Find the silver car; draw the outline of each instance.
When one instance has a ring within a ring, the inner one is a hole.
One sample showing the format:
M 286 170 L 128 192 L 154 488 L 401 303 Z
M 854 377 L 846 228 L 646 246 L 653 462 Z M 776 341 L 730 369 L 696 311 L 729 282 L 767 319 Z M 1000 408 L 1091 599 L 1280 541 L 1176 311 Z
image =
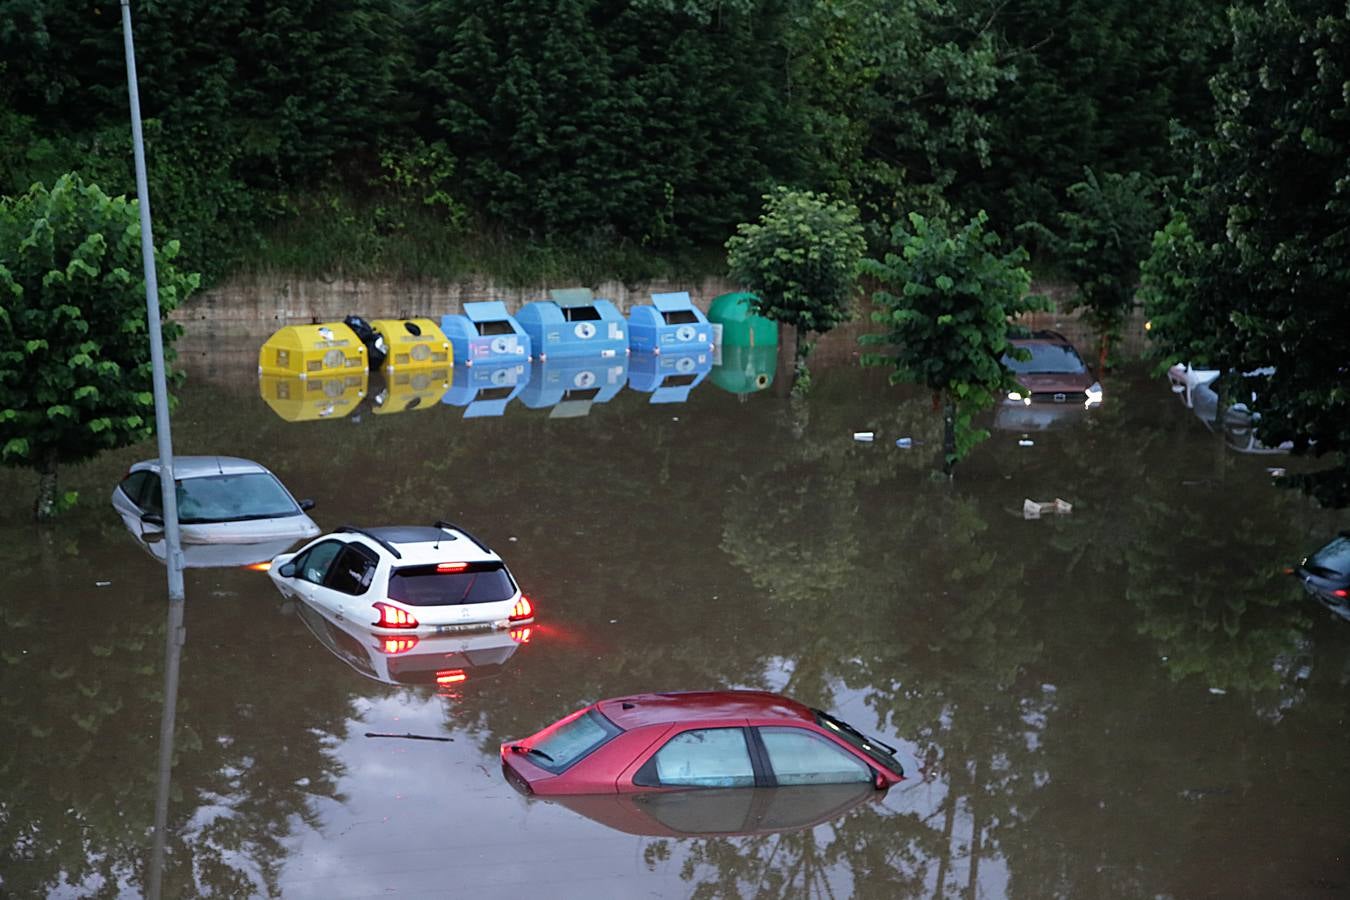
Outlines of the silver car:
M 318 535 L 320 529 L 305 512 L 314 506 L 311 500 L 297 501 L 270 471 L 258 463 L 238 458 L 219 456 L 182 456 L 174 459 L 181 538 L 184 544 L 252 544 L 277 541 L 294 541 Z M 158 458 L 135 463 L 113 492 L 112 504 L 134 536 L 163 531 L 162 504 Z

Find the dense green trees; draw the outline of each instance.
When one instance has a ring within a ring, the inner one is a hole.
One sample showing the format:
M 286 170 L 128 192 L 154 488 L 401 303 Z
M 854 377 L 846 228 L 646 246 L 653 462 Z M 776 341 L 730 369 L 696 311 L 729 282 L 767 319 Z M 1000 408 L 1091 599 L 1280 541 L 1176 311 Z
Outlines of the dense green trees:
M 1044 0 L 1011 8 L 984 0 L 667 2 L 603 0 L 518 0 L 485 6 L 457 0 L 366 0 L 167 4 L 147 0 L 133 5 L 156 211 L 163 225 L 184 240 L 184 261 L 214 277 L 236 264 L 446 271 L 454 265 L 457 244 L 498 241 L 615 253 L 631 247 L 650 254 L 716 248 L 774 184 L 827 192 L 858 206 L 873 241 L 883 243 L 891 223 L 909 211 L 946 214 L 986 207 L 1005 231 L 1028 219 L 1051 225 L 1082 170 L 1167 176 L 1185 167 L 1164 141 L 1170 119 L 1201 128 L 1209 115 L 1203 86 L 1221 47 L 1220 4 L 1165 2 L 1141 11 L 1127 5 Z M 114 195 L 132 188 L 117 4 L 4 0 L 0 15 L 0 193 L 13 194 L 72 170 Z M 389 180 L 389 161 L 406 171 L 428 161 L 428 147 L 436 156 L 418 197 Z
M 1332 467 L 1303 480 L 1306 487 L 1338 506 L 1350 501 L 1350 338 L 1350 176 L 1350 54 L 1350 10 L 1329 0 L 1292 4 L 1275 1 L 1233 9 L 1233 58 L 1213 81 L 1217 130 L 1198 147 L 1195 174 L 1186 184 L 1176 219 L 1157 238 L 1144 272 L 1153 338 L 1164 355 L 1200 366 L 1243 372 L 1271 365 L 1276 373 L 1256 380 L 1257 435 L 1269 446 L 1292 440 L 1296 452 L 1332 458 Z
M 0 200 L 0 391 L 0 464 L 33 468 L 42 476 L 34 513 L 41 520 L 55 511 L 57 466 L 83 461 L 104 450 L 126 446 L 147 439 L 153 427 L 153 399 L 137 204 L 122 197 L 112 198 L 73 175 L 60 178 L 50 191 L 39 184 L 15 200 Z M 176 269 L 177 241 L 169 241 L 157 255 L 161 311 L 166 315 L 198 284 L 198 276 Z M 169 346 L 180 330 L 176 325 L 158 323 Z

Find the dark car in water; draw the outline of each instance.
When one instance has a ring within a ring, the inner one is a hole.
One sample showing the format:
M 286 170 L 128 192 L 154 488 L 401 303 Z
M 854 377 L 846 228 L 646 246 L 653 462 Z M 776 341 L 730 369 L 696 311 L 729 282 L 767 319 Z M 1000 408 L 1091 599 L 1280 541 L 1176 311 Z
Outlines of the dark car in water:
M 883 790 L 903 780 L 904 774 L 892 748 L 824 712 L 777 694 L 757 691 L 713 691 L 644 694 L 603 700 L 575 712 L 526 739 L 502 744 L 501 757 L 506 779 L 522 793 L 544 795 L 612 794 L 704 788 L 747 788 L 858 783 Z
M 1318 599 L 1340 616 L 1350 619 L 1350 531 L 1342 531 L 1338 536 L 1303 560 L 1295 567 L 1294 572 L 1306 591 Z
M 1070 341 L 1057 331 L 1040 330 L 1015 332 L 1010 337 L 1011 346 L 1022 353 L 1007 353 L 1001 359 L 1003 366 L 1013 373 L 1020 386 L 1010 392 L 996 410 L 994 427 L 1007 431 L 1030 431 L 1065 425 L 1081 417 L 1085 411 L 1101 405 L 1103 398 L 1102 386 Z

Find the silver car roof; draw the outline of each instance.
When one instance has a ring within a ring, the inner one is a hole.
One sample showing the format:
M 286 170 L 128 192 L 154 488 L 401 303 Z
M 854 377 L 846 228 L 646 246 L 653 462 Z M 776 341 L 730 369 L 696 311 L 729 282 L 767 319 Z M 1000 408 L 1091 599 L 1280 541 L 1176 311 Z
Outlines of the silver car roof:
M 263 466 L 250 460 L 227 456 L 174 456 L 174 475 L 176 479 L 250 473 L 271 473 Z M 146 470 L 158 472 L 160 468 L 158 457 L 136 463 L 131 467 L 132 471 Z

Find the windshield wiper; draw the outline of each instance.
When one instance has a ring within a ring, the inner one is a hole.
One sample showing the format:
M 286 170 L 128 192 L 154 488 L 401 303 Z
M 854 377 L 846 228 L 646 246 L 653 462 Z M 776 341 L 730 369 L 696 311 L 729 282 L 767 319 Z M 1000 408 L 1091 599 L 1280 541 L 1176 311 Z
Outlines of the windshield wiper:
M 867 745 L 883 749 L 893 757 L 897 752 L 896 748 L 863 733 L 847 723 L 834 717 L 827 713 L 817 710 L 818 715 L 840 730 L 852 735 Z
M 512 746 L 512 751 L 516 753 L 523 753 L 529 755 L 536 755 L 540 756 L 551 763 L 556 761 L 549 754 L 537 748 L 529 747 L 520 744 L 516 744 Z

